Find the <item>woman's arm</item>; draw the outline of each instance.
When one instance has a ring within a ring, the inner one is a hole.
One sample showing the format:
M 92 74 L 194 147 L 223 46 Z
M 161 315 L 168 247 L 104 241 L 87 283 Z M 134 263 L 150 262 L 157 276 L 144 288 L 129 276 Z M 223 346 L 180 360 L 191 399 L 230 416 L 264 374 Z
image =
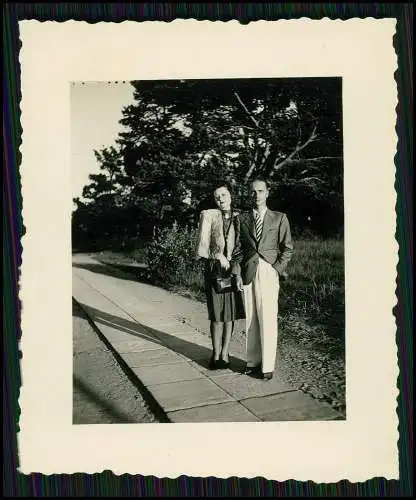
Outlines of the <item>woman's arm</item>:
M 205 211 L 203 210 L 200 214 L 199 220 L 198 231 L 198 241 L 197 245 L 196 258 L 199 259 L 203 258 L 207 259 L 209 258 L 210 242 L 210 227 L 209 220 Z

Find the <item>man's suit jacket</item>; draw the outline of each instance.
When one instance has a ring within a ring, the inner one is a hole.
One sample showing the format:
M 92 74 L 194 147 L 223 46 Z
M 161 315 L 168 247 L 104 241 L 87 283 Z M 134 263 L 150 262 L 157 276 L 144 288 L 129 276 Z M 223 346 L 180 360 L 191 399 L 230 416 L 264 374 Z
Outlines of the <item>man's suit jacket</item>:
M 264 218 L 262 235 L 258 245 L 255 236 L 255 223 L 252 211 L 244 212 L 239 215 L 240 243 L 236 258 L 239 263 L 243 284 L 247 285 L 253 280 L 258 264 L 260 257 L 271 265 L 281 275 L 285 275 L 286 268 L 293 255 L 293 246 L 289 222 L 286 214 L 279 212 L 267 209 Z

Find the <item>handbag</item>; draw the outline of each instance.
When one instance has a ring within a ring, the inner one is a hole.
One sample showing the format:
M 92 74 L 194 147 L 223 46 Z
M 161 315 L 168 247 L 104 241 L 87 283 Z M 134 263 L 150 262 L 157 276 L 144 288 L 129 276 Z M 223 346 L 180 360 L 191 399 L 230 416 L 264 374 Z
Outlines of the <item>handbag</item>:
M 229 274 L 229 272 L 223 270 L 218 262 L 215 262 L 214 270 L 213 283 L 214 290 L 219 294 L 234 291 L 236 291 L 236 282 L 235 277 Z
M 236 281 L 235 277 L 228 272 L 222 269 L 220 264 L 217 260 L 214 266 L 214 270 L 213 285 L 214 289 L 218 294 L 225 293 L 233 291 L 237 291 Z M 232 220 L 228 228 L 227 232 L 224 231 L 224 221 L 223 223 L 224 239 L 227 243 L 228 234 L 231 228 Z
M 213 281 L 214 281 L 213 285 L 214 285 L 215 292 L 220 294 L 223 293 L 230 292 L 234 290 L 235 290 L 234 283 L 235 282 L 234 277 L 230 276 L 231 277 L 215 277 Z

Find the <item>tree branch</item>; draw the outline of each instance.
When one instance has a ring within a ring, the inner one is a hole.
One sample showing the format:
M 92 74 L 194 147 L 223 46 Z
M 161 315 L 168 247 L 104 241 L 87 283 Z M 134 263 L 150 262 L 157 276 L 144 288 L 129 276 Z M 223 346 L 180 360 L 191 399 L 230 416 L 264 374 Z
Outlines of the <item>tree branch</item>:
M 245 181 L 247 181 L 251 176 L 256 167 L 256 163 L 253 161 L 250 166 L 245 176 Z
M 260 168 L 261 170 L 265 165 L 270 156 L 271 151 L 271 147 L 270 143 L 266 143 L 266 145 L 263 151 L 262 156 Z
M 300 145 L 298 144 L 294 150 L 285 158 L 279 163 L 277 163 L 277 158 L 269 174 L 270 179 L 274 174 L 275 172 L 291 161 L 293 157 L 308 146 L 311 142 L 315 140 L 317 136 L 316 132 L 317 128 L 317 123 L 315 123 L 314 127 L 310 136 L 304 143 Z
M 257 162 L 259 157 L 259 151 L 261 148 L 259 144 L 257 142 L 257 149 L 255 159 L 251 164 L 245 176 L 245 181 L 247 181 L 251 176 L 256 167 L 259 167 L 259 170 L 261 170 L 267 161 L 268 157 L 269 159 L 271 147 L 269 143 L 267 143 L 264 149 L 260 152 L 261 156 L 260 164 L 259 166 Z
M 301 144 L 302 130 L 301 125 L 301 121 L 299 117 L 298 122 L 297 130 L 298 132 L 298 136 L 297 147 Z
M 312 177 L 306 177 L 299 180 L 296 182 L 303 183 L 307 183 L 311 181 L 313 181 L 317 182 L 321 184 L 324 184 L 324 181 L 321 179 L 320 178 L 311 176 Z
M 243 109 L 258 129 L 259 125 L 257 121 L 252 114 L 245 105 L 236 91 L 233 92 L 237 100 Z
M 322 156 L 320 157 L 308 158 L 292 159 L 287 162 L 289 163 L 303 163 L 319 161 L 326 160 L 341 160 L 343 156 Z

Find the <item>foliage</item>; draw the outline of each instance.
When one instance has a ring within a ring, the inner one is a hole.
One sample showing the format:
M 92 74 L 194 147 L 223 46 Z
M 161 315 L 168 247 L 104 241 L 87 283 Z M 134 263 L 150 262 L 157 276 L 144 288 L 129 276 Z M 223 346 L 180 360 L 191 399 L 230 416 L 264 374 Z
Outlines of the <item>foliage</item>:
M 175 222 L 172 227 L 168 227 L 157 230 L 151 242 L 146 245 L 145 252 L 146 260 L 151 276 L 156 283 L 188 287 L 200 287 L 202 281 L 201 264 L 194 259 L 196 255 L 195 251 L 197 243 L 197 233 L 194 229 L 187 227 L 181 227 Z
M 342 178 L 341 84 L 339 79 L 275 79 L 133 82 L 137 105 L 126 108 L 121 123 L 130 130 L 121 134 L 118 143 L 125 152 L 126 169 L 149 191 L 168 187 L 168 196 L 174 198 L 170 185 L 190 189 L 194 194 L 194 202 L 205 196 L 219 178 L 227 178 L 235 187 L 238 204 L 243 203 L 244 187 L 252 176 L 265 176 L 278 187 L 285 185 L 313 192 L 322 190 L 327 181 Z
M 126 241 L 135 234 L 147 239 L 155 226 L 169 225 L 174 221 L 183 226 L 193 223 L 199 210 L 211 204 L 213 186 L 221 179 L 228 180 L 233 187 L 233 199 L 236 207 L 247 208 L 247 184 L 255 176 L 265 176 L 272 184 L 271 208 L 285 210 L 296 229 L 306 228 L 329 236 L 343 228 L 343 198 L 341 78 L 287 78 L 281 79 L 245 79 L 132 81 L 135 103 L 122 109 L 123 116 L 120 122 L 124 128 L 113 145 L 95 152 L 101 173 L 90 176 L 90 183 L 84 188 L 81 199 L 74 199 L 77 207 L 73 223 L 81 238 L 110 231 L 118 241 Z M 118 214 L 125 227 L 120 229 L 116 223 Z M 136 217 L 130 223 L 123 214 Z
M 140 206 L 132 206 L 120 207 L 107 198 L 105 201 L 99 200 L 95 203 L 88 204 L 79 202 L 77 210 L 72 214 L 72 246 L 74 250 L 90 251 L 109 250 L 131 250 L 143 244 L 143 238 L 148 238 L 152 236 L 153 226 Z

